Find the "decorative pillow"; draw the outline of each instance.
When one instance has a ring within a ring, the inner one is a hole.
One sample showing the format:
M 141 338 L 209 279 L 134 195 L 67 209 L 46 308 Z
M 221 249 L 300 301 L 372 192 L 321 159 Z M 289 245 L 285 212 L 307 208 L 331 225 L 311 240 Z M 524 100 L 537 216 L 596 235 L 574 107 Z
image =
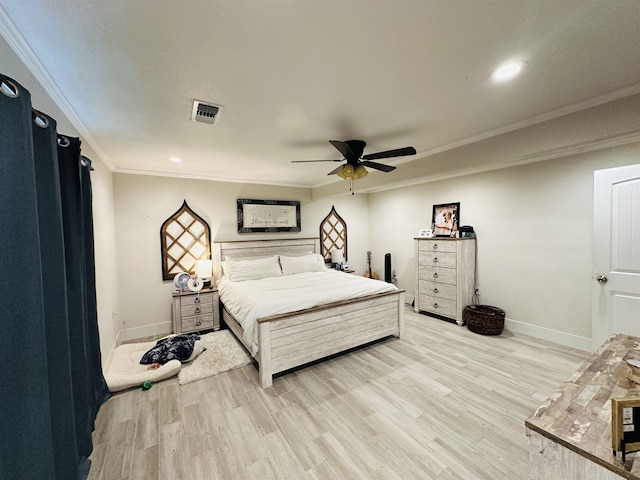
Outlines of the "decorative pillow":
M 250 280 L 255 280 L 270 277 L 277 277 L 282 276 L 282 272 L 277 256 L 272 256 L 253 260 L 245 260 L 235 261 L 229 260 L 222 262 L 225 275 L 231 280 L 236 282 Z
M 317 272 L 326 271 L 326 268 L 324 260 L 322 256 L 318 254 L 309 254 L 307 255 L 294 257 L 280 256 L 280 264 L 282 268 L 283 275 L 288 275 L 309 272 Z

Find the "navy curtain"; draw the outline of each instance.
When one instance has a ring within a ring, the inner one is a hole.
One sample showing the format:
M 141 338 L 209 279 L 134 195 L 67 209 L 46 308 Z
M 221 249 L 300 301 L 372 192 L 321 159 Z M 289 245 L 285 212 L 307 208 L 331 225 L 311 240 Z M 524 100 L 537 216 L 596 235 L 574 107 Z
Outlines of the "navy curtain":
M 72 480 L 86 478 L 89 466 L 88 457 L 92 450 L 91 434 L 98 408 L 110 396 L 102 374 L 97 323 L 91 198 L 90 161 L 80 155 L 80 140 L 56 134 L 56 120 L 32 108 L 29 92 L 13 79 L 0 74 L 0 267 L 0 449 L 0 479 Z

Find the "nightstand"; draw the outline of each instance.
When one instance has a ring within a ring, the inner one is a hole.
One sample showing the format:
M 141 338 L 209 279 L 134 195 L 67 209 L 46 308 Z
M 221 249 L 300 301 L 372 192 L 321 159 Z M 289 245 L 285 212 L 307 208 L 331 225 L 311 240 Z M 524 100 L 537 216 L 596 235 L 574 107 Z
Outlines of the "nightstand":
M 172 309 L 173 331 L 176 334 L 220 329 L 219 304 L 219 299 L 217 289 L 213 288 L 203 289 L 199 292 L 186 291 L 173 293 L 173 304 Z

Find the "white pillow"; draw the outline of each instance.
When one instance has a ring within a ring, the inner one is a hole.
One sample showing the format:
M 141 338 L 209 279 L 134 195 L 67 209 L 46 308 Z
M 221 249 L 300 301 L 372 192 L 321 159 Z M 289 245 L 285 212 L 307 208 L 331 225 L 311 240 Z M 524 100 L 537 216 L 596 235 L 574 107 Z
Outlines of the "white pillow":
M 282 268 L 283 275 L 288 275 L 300 273 L 326 271 L 324 259 L 320 254 L 310 254 L 308 255 L 294 257 L 280 256 L 280 264 Z
M 229 279 L 236 282 L 250 280 L 255 280 L 263 278 L 283 276 L 277 256 L 273 256 L 252 260 L 245 260 L 235 261 L 229 260 L 222 262 L 224 273 Z

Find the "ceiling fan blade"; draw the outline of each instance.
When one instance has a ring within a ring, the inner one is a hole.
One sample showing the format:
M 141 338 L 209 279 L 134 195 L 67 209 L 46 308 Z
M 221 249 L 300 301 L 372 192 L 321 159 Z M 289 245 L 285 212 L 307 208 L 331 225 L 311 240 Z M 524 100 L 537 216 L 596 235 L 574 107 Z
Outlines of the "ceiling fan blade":
M 365 155 L 361 157 L 365 160 L 371 160 L 387 158 L 412 155 L 416 154 L 416 151 L 414 147 L 406 147 L 402 148 Z
M 330 140 L 329 142 L 344 156 L 347 161 L 351 160 L 354 164 L 361 156 L 363 151 L 366 144 L 364 141 L 358 140 L 350 140 L 345 142 L 341 141 Z
M 396 169 L 396 167 L 382 164 L 366 160 L 362 162 L 362 165 L 381 171 L 386 172 L 390 172 Z
M 344 160 L 345 159 L 326 159 L 324 160 L 294 160 L 290 162 L 293 163 L 298 163 L 317 162 L 340 162 Z
M 328 173 L 327 175 L 331 175 L 336 174 L 343 168 L 343 165 L 340 165 L 340 166 Z

